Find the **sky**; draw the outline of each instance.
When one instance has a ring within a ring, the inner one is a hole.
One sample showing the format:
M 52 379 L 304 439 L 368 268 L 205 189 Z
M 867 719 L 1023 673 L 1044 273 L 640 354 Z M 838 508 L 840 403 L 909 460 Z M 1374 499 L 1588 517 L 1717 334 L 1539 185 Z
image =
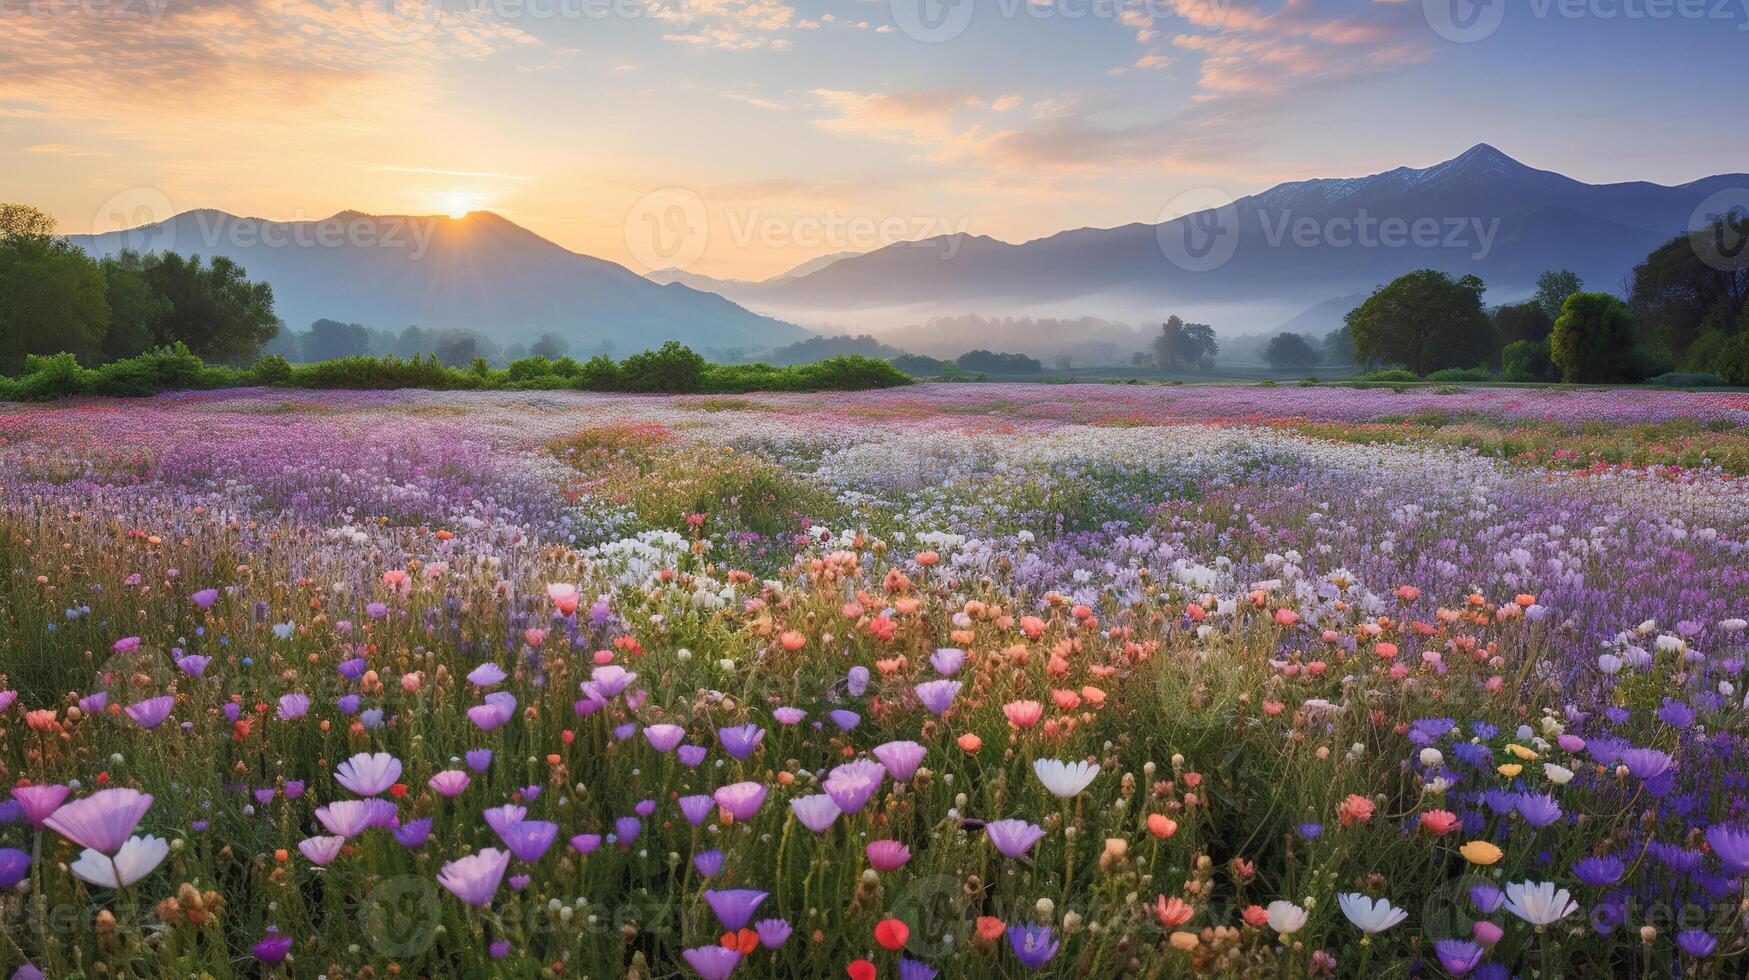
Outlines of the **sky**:
M 1214 191 L 1236 197 L 1284 181 L 1434 164 L 1485 141 L 1526 163 L 1586 180 L 1680 182 L 1749 168 L 1749 129 L 1743 126 L 1741 67 L 1749 58 L 1748 0 L 640 0 L 0 0 L 0 198 L 42 207 L 69 233 L 112 231 L 201 207 L 282 220 L 317 219 L 348 209 L 385 215 L 495 211 L 569 248 L 645 270 L 668 266 L 725 278 L 764 278 L 820 255 L 961 231 L 1019 242 L 1070 228 L 1161 221 Z

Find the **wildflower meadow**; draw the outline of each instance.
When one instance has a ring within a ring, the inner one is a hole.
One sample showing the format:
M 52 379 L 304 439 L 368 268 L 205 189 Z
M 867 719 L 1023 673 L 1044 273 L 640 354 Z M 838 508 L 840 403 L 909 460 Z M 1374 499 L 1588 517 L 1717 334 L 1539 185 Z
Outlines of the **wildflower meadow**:
M 1741 977 L 1749 973 L 1749 676 L 1749 397 L 1724 392 L 933 384 L 854 393 L 668 397 L 567 392 L 226 390 L 0 407 L 0 976 L 29 977 L 739 977 Z

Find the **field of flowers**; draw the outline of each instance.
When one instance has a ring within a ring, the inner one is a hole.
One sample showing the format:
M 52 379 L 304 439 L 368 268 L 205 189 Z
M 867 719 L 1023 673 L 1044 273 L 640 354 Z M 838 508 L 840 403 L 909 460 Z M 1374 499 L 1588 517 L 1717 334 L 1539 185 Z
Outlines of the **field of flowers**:
M 298 392 L 258 389 L 0 408 L 0 976 L 33 977 L 852 977 L 1742 977 L 1749 973 L 1749 676 L 1748 396 L 1666 392 L 963 385 L 841 394 L 674 398 L 543 392 Z

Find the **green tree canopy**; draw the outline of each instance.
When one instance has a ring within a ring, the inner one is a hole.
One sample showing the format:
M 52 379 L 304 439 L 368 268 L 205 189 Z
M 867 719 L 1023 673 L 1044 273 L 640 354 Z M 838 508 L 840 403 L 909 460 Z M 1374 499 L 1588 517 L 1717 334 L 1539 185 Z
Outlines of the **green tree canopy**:
M 0 373 L 18 373 L 29 355 L 49 355 L 65 351 L 90 361 L 100 356 L 111 318 L 104 274 L 97 264 L 63 238 L 55 237 L 53 219 L 36 209 L 16 204 L 0 204 Z
M 1379 289 L 1345 317 L 1358 356 L 1365 362 L 1402 365 L 1421 375 L 1447 368 L 1476 366 L 1491 360 L 1494 349 L 1493 326 L 1482 306 L 1483 282 L 1471 274 L 1456 280 L 1438 270 L 1422 270 L 1406 274 Z
M 1502 306 L 1495 313 L 1493 319 L 1498 342 L 1503 348 L 1520 341 L 1539 342 L 1547 338 L 1553 328 L 1554 318 L 1547 313 L 1540 302 L 1533 300 L 1518 304 Z
M 1154 339 L 1153 346 L 1154 358 L 1161 371 L 1206 369 L 1211 366 L 1220 349 L 1212 326 L 1199 323 L 1187 323 L 1174 314 L 1163 326 L 1161 334 Z
M 1558 318 L 1567 298 L 1583 289 L 1583 279 L 1569 269 L 1546 271 L 1539 276 L 1534 301 L 1542 310 L 1551 323 Z M 1541 339 L 1525 337 L 1516 339 Z
M 1271 338 L 1264 352 L 1264 358 L 1270 366 L 1279 369 L 1309 368 L 1317 365 L 1321 359 L 1321 351 L 1308 339 L 1298 334 L 1284 331 Z
M 1637 332 L 1633 315 L 1625 303 L 1608 293 L 1576 293 L 1569 297 L 1550 337 L 1551 360 L 1568 383 L 1611 383 L 1633 380 L 1638 360 L 1636 344 Z
M 216 257 L 204 266 L 199 256 L 185 258 L 172 252 L 148 257 L 144 275 L 154 294 L 169 300 L 172 310 L 158 325 L 159 344 L 181 341 L 207 362 L 248 363 L 260 353 L 261 348 L 279 332 L 270 284 L 249 281 L 243 268 L 226 257 Z
M 1749 254 L 1738 251 L 1734 262 L 1723 257 L 1733 254 L 1728 241 L 1741 230 L 1722 217 L 1713 224 L 1710 234 L 1726 244 L 1709 247 L 1708 230 L 1676 236 L 1655 250 L 1633 270 L 1629 306 L 1650 341 L 1679 359 L 1687 354 L 1689 347 L 1707 329 L 1729 330 L 1732 322 L 1749 303 Z

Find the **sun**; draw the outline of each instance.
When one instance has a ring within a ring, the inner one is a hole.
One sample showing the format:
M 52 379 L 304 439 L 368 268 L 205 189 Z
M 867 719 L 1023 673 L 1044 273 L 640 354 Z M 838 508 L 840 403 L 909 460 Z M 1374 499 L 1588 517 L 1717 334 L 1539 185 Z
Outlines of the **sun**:
M 454 219 L 464 218 L 472 209 L 469 196 L 459 191 L 445 195 L 443 200 L 445 209 L 448 216 Z

